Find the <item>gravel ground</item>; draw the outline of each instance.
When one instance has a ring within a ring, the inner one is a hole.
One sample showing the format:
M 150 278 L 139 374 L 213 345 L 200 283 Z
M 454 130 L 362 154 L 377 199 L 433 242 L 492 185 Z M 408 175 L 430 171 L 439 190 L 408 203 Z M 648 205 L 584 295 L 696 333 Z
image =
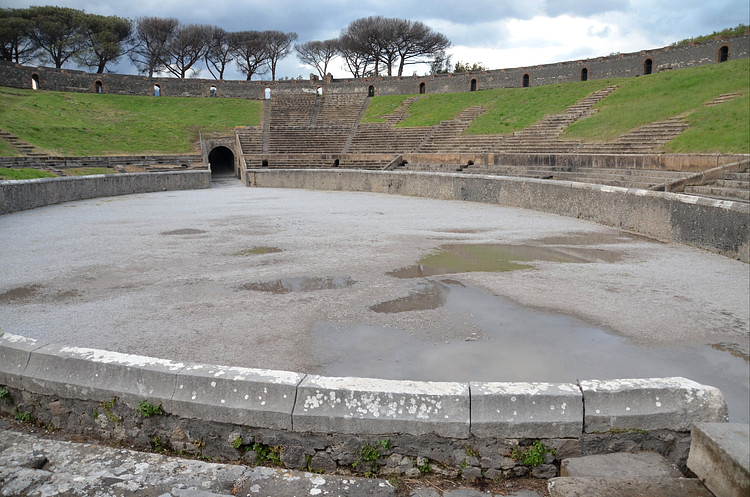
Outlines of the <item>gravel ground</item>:
M 741 423 L 749 421 L 748 360 L 750 345 L 750 265 L 685 246 L 655 242 L 585 221 L 524 210 L 473 203 L 359 193 L 245 188 L 238 182 L 224 180 L 208 190 L 155 193 L 66 203 L 0 217 L 0 326 L 4 331 L 42 340 L 185 361 L 368 377 L 367 360 L 378 363 L 384 377 L 414 376 L 407 364 L 437 351 L 432 360 L 414 364 L 420 375 L 436 379 L 473 374 L 501 381 L 518 376 L 531 380 L 557 374 L 557 381 L 602 377 L 684 376 L 722 388 L 730 402 L 730 418 Z M 443 245 L 457 244 L 500 244 L 565 251 L 593 262 L 559 262 L 532 255 L 531 268 L 502 272 L 469 272 L 426 278 L 397 278 L 387 273 L 413 265 Z M 370 308 L 391 301 L 416 300 L 434 285 L 450 290 L 434 307 L 398 312 L 376 312 Z M 511 350 L 525 342 L 528 349 L 504 373 L 492 359 L 492 350 Z M 625 360 L 609 371 L 603 353 L 622 354 Z M 486 354 L 472 361 L 468 342 L 475 342 Z M 495 330 L 503 316 L 517 325 Z M 577 356 L 560 345 L 573 342 Z M 539 325 L 528 316 L 544 316 Z M 572 363 L 584 369 L 564 369 Z M 562 365 L 558 373 L 549 364 Z

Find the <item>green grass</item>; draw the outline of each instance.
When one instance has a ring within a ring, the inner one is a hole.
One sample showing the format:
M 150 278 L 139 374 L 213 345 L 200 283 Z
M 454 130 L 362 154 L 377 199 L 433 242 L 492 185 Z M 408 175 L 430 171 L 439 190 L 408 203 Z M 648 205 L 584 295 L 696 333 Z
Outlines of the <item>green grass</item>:
M 669 151 L 713 152 L 714 151 L 748 153 L 750 144 L 750 107 L 746 98 L 750 89 L 750 59 L 741 59 L 723 63 L 665 72 L 637 78 L 611 80 L 619 85 L 619 89 L 596 105 L 597 114 L 575 123 L 564 132 L 565 137 L 582 139 L 586 141 L 607 141 L 637 127 L 676 116 L 686 116 L 691 125 L 690 133 L 684 133 L 678 142 L 666 146 Z M 712 109 L 705 107 L 706 103 L 719 95 L 732 92 L 739 93 L 742 97 Z M 721 123 L 717 132 L 717 122 Z
M 0 128 L 14 133 L 21 139 L 49 152 L 64 155 L 98 155 L 160 153 L 189 153 L 196 150 L 199 132 L 227 132 L 237 125 L 255 126 L 259 124 L 262 116 L 263 102 L 244 99 L 213 99 L 170 97 L 148 97 L 37 91 L 7 88 L 0 88 Z
M 692 43 L 698 43 L 715 40 L 721 38 L 725 38 L 744 35 L 746 33 L 750 30 L 750 26 L 744 24 L 740 24 L 733 28 L 727 28 L 719 31 L 715 31 L 709 35 L 703 35 L 691 38 L 684 39 L 674 43 L 670 46 L 680 46 Z
M 12 157 L 18 155 L 14 148 L 9 145 L 5 140 L 0 139 L 0 157 Z
M 432 94 L 425 96 L 410 106 L 408 118 L 400 123 L 399 126 L 433 126 L 443 121 L 455 118 L 461 110 L 471 106 L 483 106 L 486 111 L 474 121 L 466 132 L 470 134 L 504 134 L 520 130 L 537 122 L 547 115 L 558 113 L 587 95 L 607 85 L 607 81 L 599 80 L 587 82 L 549 85 L 529 88 L 491 89 L 486 91 L 445 94 Z
M 380 96 L 371 98 L 369 105 L 362 120 L 363 123 L 372 123 L 385 122 L 384 116 L 391 113 L 407 98 L 414 95 L 391 95 L 387 96 Z
M 57 175 L 51 172 L 45 171 L 40 169 L 28 168 L 10 169 L 12 168 L 0 168 L 0 180 L 17 180 L 34 179 L 48 177 L 56 177 Z

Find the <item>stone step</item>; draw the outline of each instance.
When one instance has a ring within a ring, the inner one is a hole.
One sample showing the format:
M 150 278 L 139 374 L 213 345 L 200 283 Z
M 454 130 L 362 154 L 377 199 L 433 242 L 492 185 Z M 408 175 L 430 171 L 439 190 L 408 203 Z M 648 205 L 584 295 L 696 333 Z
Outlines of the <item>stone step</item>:
M 750 425 L 746 424 L 724 423 L 696 423 L 691 432 L 691 445 L 687 465 L 716 497 L 747 497 L 750 493 Z
M 725 188 L 708 185 L 702 186 L 689 186 L 685 187 L 685 193 L 689 193 L 694 194 L 727 198 L 735 198 L 743 200 L 750 200 L 750 190 L 731 188 Z
M 630 479 L 598 478 L 559 478 L 549 479 L 548 486 L 550 497 L 714 497 L 697 479 L 654 479 L 650 480 Z
M 711 493 L 702 484 L 698 479 L 688 479 L 683 477 L 679 470 L 662 456 L 653 452 L 619 453 L 593 455 L 566 459 L 561 462 L 560 477 L 549 479 L 548 486 L 551 497 L 592 497 L 607 496 L 630 497 L 712 497 Z

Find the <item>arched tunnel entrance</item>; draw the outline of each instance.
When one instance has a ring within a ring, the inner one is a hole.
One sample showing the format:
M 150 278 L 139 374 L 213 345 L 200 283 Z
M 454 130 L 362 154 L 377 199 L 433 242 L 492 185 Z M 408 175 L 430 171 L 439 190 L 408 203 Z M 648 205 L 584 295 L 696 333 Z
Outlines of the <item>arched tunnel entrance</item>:
M 208 159 L 210 164 L 210 168 L 213 176 L 220 175 L 225 176 L 230 175 L 234 175 L 234 164 L 235 160 L 234 153 L 229 148 L 222 146 L 217 146 L 209 152 Z

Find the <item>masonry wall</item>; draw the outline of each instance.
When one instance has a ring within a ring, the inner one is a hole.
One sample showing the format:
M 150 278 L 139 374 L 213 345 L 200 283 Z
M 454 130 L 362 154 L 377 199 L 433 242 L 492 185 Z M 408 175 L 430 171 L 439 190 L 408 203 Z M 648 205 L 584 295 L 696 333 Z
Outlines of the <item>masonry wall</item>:
M 430 76 L 376 77 L 360 79 L 342 79 L 329 82 L 305 80 L 269 81 L 223 81 L 199 79 L 151 78 L 140 76 L 112 74 L 94 74 L 73 70 L 21 66 L 0 60 L 0 86 L 32 88 L 32 78 L 36 77 L 40 89 L 49 90 L 97 93 L 97 82 L 101 83 L 102 93 L 133 95 L 154 95 L 154 84 L 159 86 L 161 96 L 210 97 L 212 85 L 218 97 L 264 99 L 264 88 L 271 88 L 272 93 L 290 93 L 315 92 L 318 87 L 323 87 L 325 92 L 354 93 L 367 94 L 371 85 L 377 95 L 400 94 L 415 94 L 420 92 L 420 84 L 424 83 L 425 93 L 443 93 L 469 91 L 473 79 L 478 90 L 496 88 L 523 86 L 524 75 L 528 75 L 528 86 L 537 86 L 555 83 L 581 81 L 581 70 L 586 68 L 588 80 L 618 77 L 633 77 L 644 75 L 646 59 L 651 60 L 653 73 L 669 70 L 718 63 L 720 47 L 727 46 L 730 60 L 750 57 L 750 34 L 732 38 L 676 47 L 669 47 L 624 54 L 550 64 L 467 73 Z
M 41 342 L 0 332 L 0 387 L 6 391 L 0 402 L 0 410 L 45 427 L 125 442 L 134 447 L 176 451 L 222 459 L 256 458 L 258 454 L 273 452 L 282 465 L 292 469 L 332 471 L 343 468 L 366 474 L 419 476 L 424 471 L 451 477 L 500 479 L 531 474 L 541 478 L 556 476 L 561 458 L 622 450 L 656 450 L 684 469 L 690 444 L 690 430 L 695 422 L 726 422 L 727 408 L 720 390 L 682 378 L 591 380 L 570 383 L 435 382 L 329 377 L 297 373 L 189 363 Z M 547 450 L 542 463 L 530 469 L 519 456 L 539 439 Z
M 13 181 L 0 181 L 0 215 L 58 203 L 100 197 L 161 191 L 210 188 L 211 175 L 209 171 L 184 171 L 186 172 L 140 173 L 38 179 Z

